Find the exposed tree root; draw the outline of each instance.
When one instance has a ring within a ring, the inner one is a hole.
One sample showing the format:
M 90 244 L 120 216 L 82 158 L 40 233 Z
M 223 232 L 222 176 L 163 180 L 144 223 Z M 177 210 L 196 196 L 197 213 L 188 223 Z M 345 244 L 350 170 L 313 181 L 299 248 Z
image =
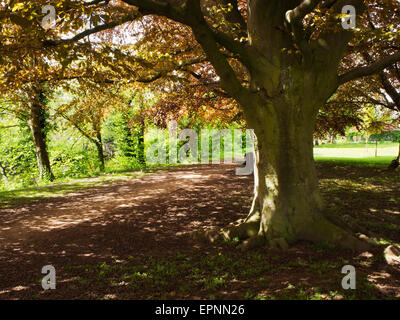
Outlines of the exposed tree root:
M 394 267 L 400 268 L 400 248 L 399 246 L 391 245 L 384 250 L 384 257 L 387 263 L 388 264 Z
M 324 216 L 331 222 L 337 226 L 345 230 L 351 234 L 357 235 L 357 238 L 368 243 L 372 245 L 378 246 L 380 245 L 376 239 L 378 239 L 378 236 L 369 230 L 359 225 L 359 223 L 352 217 L 348 215 L 343 216 L 340 220 L 336 217 L 329 215 Z
M 236 238 L 239 240 L 244 241 L 252 237 L 257 236 L 259 229 L 259 221 L 246 221 L 242 219 L 234 223 L 232 223 L 227 227 L 223 229 L 217 230 L 210 230 L 205 232 L 205 235 L 208 241 L 214 242 L 218 240 L 224 240 L 231 241 Z
M 238 247 L 243 251 L 245 251 L 253 249 L 260 247 L 266 246 L 268 244 L 265 238 L 266 237 L 264 237 L 260 235 L 255 235 L 243 241 Z
M 387 170 L 392 171 L 393 171 L 399 168 L 400 164 L 400 159 L 399 157 L 395 159 L 394 159 L 388 167 Z
M 346 249 L 352 249 L 358 251 L 365 251 L 372 248 L 374 242 L 370 242 L 368 237 L 364 236 L 364 240 L 357 237 L 357 236 L 333 223 L 324 217 L 321 217 L 315 221 L 312 226 L 308 226 L 301 236 L 302 239 L 317 243 L 320 242 L 325 242 L 338 247 Z
M 248 250 L 264 246 L 275 249 L 287 250 L 294 241 L 285 239 L 285 237 L 279 237 L 269 238 L 267 234 L 260 233 L 260 221 L 255 219 L 254 220 L 242 219 L 221 230 L 211 230 L 203 233 L 208 241 L 214 242 L 219 240 L 222 241 L 232 241 L 238 238 L 239 242 L 238 247 L 242 250 Z M 321 243 L 325 242 L 337 247 L 359 251 L 367 251 L 378 244 L 362 233 L 356 234 L 333 223 L 322 216 L 314 221 L 313 225 L 309 225 L 297 234 L 296 240 L 304 240 L 316 243 Z

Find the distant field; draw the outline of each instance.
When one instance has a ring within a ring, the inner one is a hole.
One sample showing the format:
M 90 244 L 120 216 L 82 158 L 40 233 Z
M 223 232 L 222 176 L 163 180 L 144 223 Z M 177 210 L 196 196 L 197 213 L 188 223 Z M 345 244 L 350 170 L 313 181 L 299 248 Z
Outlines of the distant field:
M 395 157 L 375 157 L 357 158 L 335 157 L 326 157 L 315 156 L 314 159 L 319 163 L 334 164 L 340 166 L 344 166 L 361 167 L 359 168 L 365 167 L 369 167 L 379 169 L 383 169 L 387 167 Z
M 364 143 L 334 143 L 336 144 L 326 143 L 328 144 L 324 144 L 317 146 L 315 146 L 316 149 L 327 148 L 367 148 L 367 145 Z M 378 144 L 379 149 L 380 148 L 394 148 L 392 147 L 398 148 L 398 143 L 384 142 Z M 375 142 L 368 144 L 368 148 L 375 148 Z
M 375 144 L 372 143 L 367 145 L 360 143 L 346 143 L 344 144 L 326 144 L 314 147 L 314 154 L 316 159 L 323 158 L 329 158 L 333 159 L 338 158 L 352 158 L 356 159 L 367 158 L 375 158 Z M 370 159 L 367 161 L 373 161 L 377 160 L 378 162 L 385 161 L 389 162 L 398 155 L 398 143 L 381 143 L 378 146 L 377 157 L 381 159 Z

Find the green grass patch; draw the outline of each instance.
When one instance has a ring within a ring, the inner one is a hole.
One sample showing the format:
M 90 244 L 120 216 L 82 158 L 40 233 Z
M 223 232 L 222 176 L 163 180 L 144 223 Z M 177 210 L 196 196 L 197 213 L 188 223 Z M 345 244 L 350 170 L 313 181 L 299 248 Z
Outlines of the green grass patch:
M 332 149 L 337 148 L 354 148 L 358 149 L 363 148 L 375 148 L 376 144 L 375 142 L 371 142 L 367 144 L 365 143 L 340 143 L 330 144 L 332 143 L 323 144 L 316 146 L 314 146 L 314 148 L 319 149 L 324 148 L 328 148 Z M 378 148 L 389 148 L 398 147 L 398 143 L 384 142 L 379 142 L 378 144 Z
M 315 156 L 314 158 L 316 162 L 346 166 L 365 167 L 381 169 L 389 165 L 394 158 L 389 156 L 375 157 L 357 158 L 333 157 L 327 157 Z
M 0 191 L 0 208 L 5 208 L 30 203 L 34 201 L 51 197 L 61 196 L 77 192 L 82 191 L 109 184 L 124 181 L 124 180 L 137 178 L 143 175 L 143 173 L 139 171 L 129 172 L 109 174 L 100 175 L 100 176 L 92 178 L 85 178 L 67 182 L 62 182 L 40 186 L 30 188 L 7 191 Z

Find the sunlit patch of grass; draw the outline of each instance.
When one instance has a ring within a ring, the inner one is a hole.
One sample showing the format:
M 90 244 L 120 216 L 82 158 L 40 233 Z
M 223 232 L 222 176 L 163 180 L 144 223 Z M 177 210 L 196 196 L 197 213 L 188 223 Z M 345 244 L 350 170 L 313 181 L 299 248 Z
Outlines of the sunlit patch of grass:
M 139 178 L 147 174 L 168 172 L 170 170 L 175 170 L 180 167 L 188 166 L 189 165 L 178 164 L 174 165 L 164 165 L 150 166 L 145 169 L 132 171 L 115 170 L 105 173 L 95 175 L 90 177 L 85 177 L 77 179 L 64 178 L 53 183 L 40 185 L 29 188 L 0 191 L 0 208 L 7 208 L 30 203 L 39 200 L 51 197 L 55 197 L 67 195 L 73 193 L 91 189 L 102 186 L 125 181 L 131 179 Z
M 373 168 L 382 169 L 387 167 L 391 162 L 394 158 L 394 156 L 385 156 L 371 157 L 353 158 L 339 157 L 319 156 L 315 156 L 314 158 L 316 162 L 334 164 L 344 166 L 366 167 Z
M 81 179 L 69 182 L 56 183 L 32 188 L 0 192 L 0 207 L 3 208 L 11 207 L 19 205 L 26 204 L 42 199 L 53 197 L 62 196 L 110 184 L 140 177 L 144 174 L 141 172 L 125 172 L 124 174 L 120 173 L 103 175 L 95 178 L 89 178 Z
M 334 143 L 336 144 L 330 143 L 325 143 L 327 144 L 323 144 L 313 147 L 317 149 L 326 148 L 334 148 L 332 149 L 339 148 L 362 149 L 367 147 L 367 143 Z M 398 143 L 386 142 L 381 142 L 378 144 L 378 148 L 393 148 L 398 146 Z M 376 145 L 375 142 L 372 142 L 368 143 L 368 148 L 370 148 L 374 149 Z

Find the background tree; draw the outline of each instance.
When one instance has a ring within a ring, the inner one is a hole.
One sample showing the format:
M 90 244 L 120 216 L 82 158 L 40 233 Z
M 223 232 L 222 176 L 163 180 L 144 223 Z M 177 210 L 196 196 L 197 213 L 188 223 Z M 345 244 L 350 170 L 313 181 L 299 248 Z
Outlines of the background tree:
M 116 62 L 125 60 L 119 47 L 111 41 L 111 35 L 106 33 L 116 27 L 133 20 L 137 17 L 137 10 L 119 5 L 115 6 L 113 1 L 96 1 L 82 5 L 82 3 L 71 1 L 16 1 L 4 1 L 0 3 L 0 23 L 1 27 L 0 48 L 0 93 L 6 96 L 15 104 L 23 104 L 29 116 L 29 122 L 35 147 L 40 176 L 53 180 L 54 176 L 51 169 L 46 139 L 45 105 L 46 95 L 44 91 L 58 85 L 60 81 L 66 81 L 76 78 L 87 78 L 102 79 L 106 70 L 113 70 L 121 76 L 126 73 L 127 68 Z M 55 23 L 50 29 L 42 24 L 43 15 L 42 8 L 46 5 L 51 5 L 56 8 L 57 14 Z M 102 33 L 94 39 L 89 39 L 89 36 L 96 33 Z M 132 62 L 129 58 L 125 57 L 128 63 Z M 118 29 L 111 31 L 116 34 Z M 69 38 L 71 33 L 76 34 Z M 87 30 L 87 26 L 93 27 Z M 99 38 L 102 44 L 99 46 Z
M 349 55 L 343 59 L 341 67 L 342 70 L 364 64 L 371 64 L 383 55 L 389 55 L 394 54 L 400 50 L 400 39 L 398 31 L 398 27 L 400 23 L 400 10 L 398 1 L 379 1 L 368 2 L 368 6 L 366 12 L 366 16 L 363 22 L 365 29 L 360 32 L 353 41 L 349 49 Z M 340 98 L 345 104 L 364 102 L 385 108 L 392 113 L 394 119 L 399 118 L 400 108 L 400 64 L 396 58 L 391 64 L 387 64 L 385 68 L 380 70 L 373 75 L 356 80 L 346 85 L 343 91 L 344 95 Z M 398 157 L 391 163 L 390 168 L 397 168 L 399 165 L 400 153 L 400 145 Z
M 337 135 L 346 136 L 346 128 L 352 127 L 361 128 L 362 122 L 362 107 L 360 104 L 352 103 L 344 103 L 342 98 L 343 91 L 341 87 L 336 94 L 325 104 L 320 108 L 317 118 L 314 137 L 318 143 L 318 139 L 324 139 L 328 137 L 332 141 Z
M 347 84 L 340 89 L 340 94 L 336 95 L 332 102 L 337 105 L 341 105 L 346 110 L 354 109 L 358 112 L 361 122 L 365 122 L 363 126 L 357 125 L 360 129 L 364 128 L 364 131 L 367 135 L 367 139 L 372 134 L 378 133 L 387 128 L 391 131 L 399 127 L 399 123 L 400 114 L 399 109 L 385 89 L 382 83 L 382 79 L 380 75 L 373 76 L 357 80 Z M 389 166 L 390 169 L 396 169 L 399 165 L 398 161 L 400 154 L 400 144 L 399 147 L 399 153 Z M 371 130 L 367 129 L 371 126 Z M 396 79 L 391 80 L 396 82 Z M 395 86 L 389 85 L 393 88 Z
M 26 124 L 25 120 L 15 118 L 14 114 L 5 114 L 4 112 L 0 112 L 1 116 L 0 125 L 0 174 L 7 185 L 15 177 L 19 177 L 19 182 L 26 186 L 30 184 L 35 180 L 31 173 L 37 170 L 35 163 L 35 154 L 29 128 Z
M 74 90 L 75 96 L 72 102 L 63 105 L 57 110 L 57 114 L 60 115 L 67 120 L 86 138 L 96 147 L 100 171 L 105 171 L 105 159 L 102 132 L 102 127 L 105 119 L 114 106 L 114 104 L 120 102 L 114 97 L 116 97 L 114 89 L 110 86 L 94 84 L 93 86 L 83 88 L 80 86 Z

